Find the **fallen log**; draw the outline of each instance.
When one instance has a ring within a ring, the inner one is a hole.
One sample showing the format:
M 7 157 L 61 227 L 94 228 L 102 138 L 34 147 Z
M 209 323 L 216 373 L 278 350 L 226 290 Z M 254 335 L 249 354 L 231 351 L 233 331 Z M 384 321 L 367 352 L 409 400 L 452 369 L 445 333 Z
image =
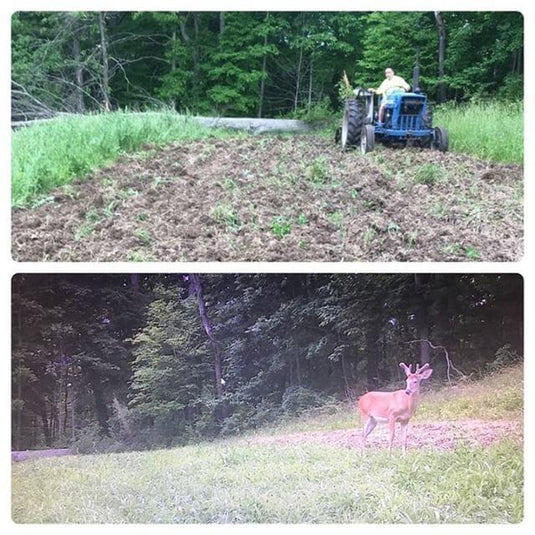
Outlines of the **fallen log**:
M 304 133 L 309 132 L 313 129 L 310 124 L 300 120 L 288 119 L 238 118 L 190 116 L 187 120 L 195 121 L 207 127 L 236 129 L 245 130 L 254 135 L 269 132 L 285 132 Z M 56 118 L 51 118 L 39 119 L 24 121 L 13 121 L 10 126 L 14 129 L 52 121 Z M 144 112 L 145 115 L 156 114 L 159 112 Z M 76 114 L 61 114 L 61 116 L 73 116 Z M 177 118 L 182 116 L 177 114 Z M 142 114 L 140 112 L 135 114 Z
M 56 457 L 75 454 L 74 450 L 70 448 L 65 448 L 61 449 L 32 450 L 16 451 L 12 451 L 12 461 L 17 462 L 35 458 L 48 457 Z
M 222 117 L 218 118 L 208 117 L 193 117 L 191 118 L 204 126 L 245 130 L 253 134 L 258 134 L 268 132 L 291 132 L 304 133 L 312 130 L 311 126 L 307 123 L 301 120 L 285 119 L 239 118 L 230 118 Z

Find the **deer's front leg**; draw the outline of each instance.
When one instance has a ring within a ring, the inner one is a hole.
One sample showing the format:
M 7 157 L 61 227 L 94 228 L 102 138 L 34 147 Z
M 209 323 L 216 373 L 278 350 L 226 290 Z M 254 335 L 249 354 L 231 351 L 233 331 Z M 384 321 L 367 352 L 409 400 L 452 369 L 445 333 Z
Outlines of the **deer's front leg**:
M 395 428 L 396 420 L 395 416 L 390 416 L 388 421 L 389 425 L 390 434 L 389 453 L 390 454 L 392 453 L 392 449 L 395 435 Z
M 408 420 L 404 420 L 406 421 L 401 421 L 401 432 L 402 448 L 402 452 L 404 456 L 406 452 L 407 441 L 407 438 Z

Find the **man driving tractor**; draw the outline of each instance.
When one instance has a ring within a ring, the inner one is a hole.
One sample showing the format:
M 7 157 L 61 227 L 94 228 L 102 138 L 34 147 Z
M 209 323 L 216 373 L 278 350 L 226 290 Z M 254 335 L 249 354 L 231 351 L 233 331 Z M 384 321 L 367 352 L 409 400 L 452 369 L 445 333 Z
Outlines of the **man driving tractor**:
M 383 96 L 380 104 L 378 120 L 382 123 L 384 120 L 385 111 L 387 103 L 389 103 L 389 97 L 398 92 L 405 92 L 410 90 L 410 86 L 402 77 L 395 75 L 394 70 L 390 67 L 385 70 L 386 79 L 381 84 L 378 89 L 371 88 L 368 90 L 372 93 L 376 93 Z

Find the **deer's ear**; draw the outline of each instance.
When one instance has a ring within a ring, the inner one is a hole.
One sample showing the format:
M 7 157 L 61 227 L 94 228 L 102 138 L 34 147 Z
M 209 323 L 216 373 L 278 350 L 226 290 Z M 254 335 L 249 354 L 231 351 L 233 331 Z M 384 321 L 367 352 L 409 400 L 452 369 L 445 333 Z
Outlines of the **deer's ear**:
M 423 371 L 423 372 L 419 374 L 422 380 L 423 379 L 427 379 L 431 376 L 433 371 L 431 368 L 428 368 Z

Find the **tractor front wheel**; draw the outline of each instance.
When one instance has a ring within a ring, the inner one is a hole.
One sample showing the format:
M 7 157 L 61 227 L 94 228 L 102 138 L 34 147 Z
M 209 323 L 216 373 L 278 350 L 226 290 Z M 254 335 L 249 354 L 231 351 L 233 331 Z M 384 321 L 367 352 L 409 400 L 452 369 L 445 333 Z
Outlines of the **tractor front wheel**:
M 449 139 L 448 132 L 445 128 L 441 127 L 434 127 L 433 142 L 432 144 L 434 148 L 442 152 L 448 151 L 449 145 Z
M 365 112 L 363 103 L 355 99 L 348 99 L 345 103 L 340 142 L 342 150 L 348 150 L 348 149 L 359 145 L 361 138 L 361 132 L 364 120 Z
M 362 127 L 361 134 L 361 140 L 360 145 L 362 154 L 365 154 L 374 150 L 375 130 L 373 125 L 366 124 Z

